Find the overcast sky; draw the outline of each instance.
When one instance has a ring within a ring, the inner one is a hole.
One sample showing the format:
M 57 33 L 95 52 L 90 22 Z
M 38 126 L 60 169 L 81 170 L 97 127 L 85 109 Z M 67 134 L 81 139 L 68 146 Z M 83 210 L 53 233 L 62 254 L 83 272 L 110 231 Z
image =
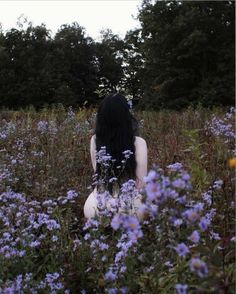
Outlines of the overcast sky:
M 17 19 L 22 14 L 28 18 L 34 25 L 40 25 L 41 23 L 45 23 L 47 28 L 52 30 L 53 35 L 57 31 L 62 24 L 70 24 L 75 21 L 85 28 L 88 35 L 95 39 L 98 38 L 100 30 L 107 28 L 112 29 L 113 33 L 119 34 L 123 38 L 126 31 L 139 26 L 139 22 L 131 16 L 137 16 L 138 8 L 141 4 L 141 0 L 76 0 L 72 1 L 44 0 L 38 1 L 34 0 L 22 1 L 18 0 L 14 1 L 8 0 L 6 1 L 0 0 L 0 22 L 2 25 L 4 31 L 14 27 L 16 27 Z

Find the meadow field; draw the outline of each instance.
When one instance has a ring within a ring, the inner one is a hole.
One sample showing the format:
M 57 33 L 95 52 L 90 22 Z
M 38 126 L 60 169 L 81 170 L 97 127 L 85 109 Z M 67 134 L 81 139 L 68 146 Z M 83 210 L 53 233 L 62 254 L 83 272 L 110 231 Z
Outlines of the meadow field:
M 79 109 L 65 108 L 60 104 L 50 109 L 45 108 L 38 112 L 33 109 L 14 111 L 0 110 L 0 287 L 0 293 L 175 293 L 234 293 L 235 289 L 235 168 L 236 164 L 235 143 L 235 109 L 216 108 L 212 110 L 201 108 L 194 109 L 190 108 L 180 112 L 170 111 L 151 112 L 143 111 L 133 111 L 139 123 L 139 135 L 146 140 L 148 148 L 148 174 L 146 178 L 146 185 L 142 192 L 144 220 L 140 221 L 134 216 L 117 214 L 116 205 L 112 212 L 102 213 L 100 218 L 85 222 L 83 214 L 83 205 L 92 188 L 93 173 L 89 150 L 90 139 L 94 130 L 96 109 Z M 132 181 L 128 181 L 121 191 L 121 197 L 132 198 L 135 192 Z

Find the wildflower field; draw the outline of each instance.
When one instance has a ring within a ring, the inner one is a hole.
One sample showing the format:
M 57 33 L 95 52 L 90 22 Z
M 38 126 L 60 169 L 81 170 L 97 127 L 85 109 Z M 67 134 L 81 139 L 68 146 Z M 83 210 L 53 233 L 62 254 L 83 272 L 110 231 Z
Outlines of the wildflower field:
M 141 221 L 134 215 L 130 215 L 126 212 L 137 192 L 132 179 L 123 185 L 118 199 L 113 199 L 106 191 L 100 195 L 100 216 L 87 222 L 83 216 L 83 204 L 91 191 L 94 178 L 89 151 L 89 145 L 95 122 L 96 110 L 76 110 L 59 105 L 36 113 L 33 109 L 17 111 L 1 110 L 0 115 L 0 288 L 0 293 L 128 293 L 235 293 L 235 168 L 236 164 L 235 143 L 235 109 L 187 109 L 181 112 L 164 111 L 158 112 L 134 112 L 134 116 L 138 119 L 140 136 L 146 140 L 148 148 L 148 174 L 145 179 L 146 185 L 142 191 L 143 203 L 140 209 L 144 216 Z M 104 163 L 109 165 L 109 157 L 104 157 Z M 112 209 L 107 210 L 105 205 L 109 202 Z M 117 213 L 121 205 L 124 213 Z

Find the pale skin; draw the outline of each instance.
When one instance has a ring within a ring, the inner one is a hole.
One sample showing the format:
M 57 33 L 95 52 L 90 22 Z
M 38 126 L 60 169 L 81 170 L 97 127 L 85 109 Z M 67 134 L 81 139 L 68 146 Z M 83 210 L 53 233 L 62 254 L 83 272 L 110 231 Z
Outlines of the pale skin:
M 137 136 L 136 135 L 134 144 L 135 146 L 135 157 L 137 165 L 136 170 L 136 188 L 139 189 L 143 188 L 144 184 L 144 180 L 143 179 L 147 174 L 147 146 L 146 141 L 142 138 Z M 84 205 L 84 216 L 87 218 L 93 218 L 98 210 L 97 208 L 96 189 L 96 187 L 93 192 L 91 192 L 86 201 Z M 90 144 L 90 152 L 92 164 L 94 172 L 96 171 L 96 152 L 95 135 L 91 137 Z M 141 220 L 142 217 L 138 211 L 138 209 L 141 204 L 141 195 L 139 195 L 139 197 L 134 201 L 135 211 L 137 211 L 137 215 Z

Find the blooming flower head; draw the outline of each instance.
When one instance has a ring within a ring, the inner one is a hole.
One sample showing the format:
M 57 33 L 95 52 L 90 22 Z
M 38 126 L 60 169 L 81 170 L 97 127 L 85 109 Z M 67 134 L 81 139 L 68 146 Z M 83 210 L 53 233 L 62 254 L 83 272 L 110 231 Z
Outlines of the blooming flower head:
M 169 165 L 166 167 L 172 171 L 180 171 L 182 168 L 183 167 L 181 163 L 177 162 L 176 163 Z
M 120 229 L 119 228 L 121 224 L 121 222 L 120 215 L 118 214 L 116 214 L 113 218 L 111 222 L 111 225 L 114 230 Z
M 231 242 L 235 242 L 236 244 L 236 236 L 232 237 L 230 240 Z
M 48 127 L 48 123 L 49 124 L 47 121 L 40 121 L 37 123 L 37 127 L 38 131 L 40 131 L 42 133 L 46 132 Z
M 176 227 L 180 227 L 182 225 L 183 221 L 182 219 L 178 219 L 174 220 L 174 226 Z
M 202 217 L 199 223 L 199 227 L 202 231 L 206 231 L 207 230 L 210 223 L 211 222 L 207 219 L 203 217 Z
M 144 177 L 144 180 L 146 183 L 152 181 L 156 179 L 157 175 L 156 171 L 152 170 L 151 169 L 146 177 Z
M 204 207 L 204 203 L 200 202 L 199 202 L 194 205 L 194 209 L 198 212 L 202 211 Z
M 213 188 L 216 189 L 220 189 L 222 187 L 223 183 L 223 181 L 221 180 L 216 180 L 213 185 Z
M 211 191 L 206 192 L 202 193 L 202 197 L 203 199 L 207 204 L 209 207 L 212 203 L 212 198 Z
M 177 292 L 177 294 L 187 294 L 187 290 L 188 286 L 184 284 L 177 284 L 176 283 L 175 288 Z
M 126 159 L 130 158 L 130 157 L 133 153 L 133 152 L 129 150 L 126 150 L 122 152 L 125 158 Z
M 68 200 L 73 199 L 78 196 L 78 193 L 77 192 L 73 190 L 69 190 L 68 192 L 67 190 L 67 198 Z
M 189 266 L 190 264 L 190 270 L 197 273 L 198 276 L 202 278 L 206 276 L 207 276 L 208 272 L 208 269 L 206 263 L 198 258 L 192 258 L 190 261 Z
M 178 247 L 175 247 L 175 249 L 179 256 L 184 257 L 185 257 L 188 252 L 189 254 L 189 248 L 183 243 L 181 243 L 176 246 Z
M 220 233 L 216 233 L 212 231 L 210 231 L 210 238 L 214 240 L 221 240 L 221 238 L 219 234 Z
M 234 158 L 230 158 L 228 161 L 228 167 L 232 169 L 236 167 L 236 157 L 232 157 Z
M 186 184 L 185 185 L 185 181 L 181 179 L 175 179 L 172 183 L 173 187 L 181 189 L 184 189 Z
M 113 281 L 117 279 L 117 274 L 110 269 L 106 272 L 105 276 L 105 280 L 109 281 Z
M 125 228 L 132 231 L 136 231 L 139 230 L 140 226 L 139 222 L 137 218 L 133 216 L 129 216 L 125 218 L 123 222 Z
M 147 196 L 147 199 L 150 201 L 152 201 L 160 197 L 161 193 L 160 189 L 157 188 L 159 188 L 157 184 L 158 183 L 152 182 L 148 182 L 150 183 L 147 183 L 145 187 Z
M 195 230 L 195 232 L 194 230 L 188 239 L 190 240 L 194 243 L 198 243 L 200 239 L 200 237 L 198 231 Z
M 107 288 L 107 293 L 110 294 L 117 294 L 118 293 L 118 289 L 116 288 L 109 288 L 108 290 Z
M 195 209 L 190 209 L 186 210 L 183 214 L 183 216 L 185 216 L 188 221 L 192 223 L 196 221 L 200 218 L 198 211 Z

